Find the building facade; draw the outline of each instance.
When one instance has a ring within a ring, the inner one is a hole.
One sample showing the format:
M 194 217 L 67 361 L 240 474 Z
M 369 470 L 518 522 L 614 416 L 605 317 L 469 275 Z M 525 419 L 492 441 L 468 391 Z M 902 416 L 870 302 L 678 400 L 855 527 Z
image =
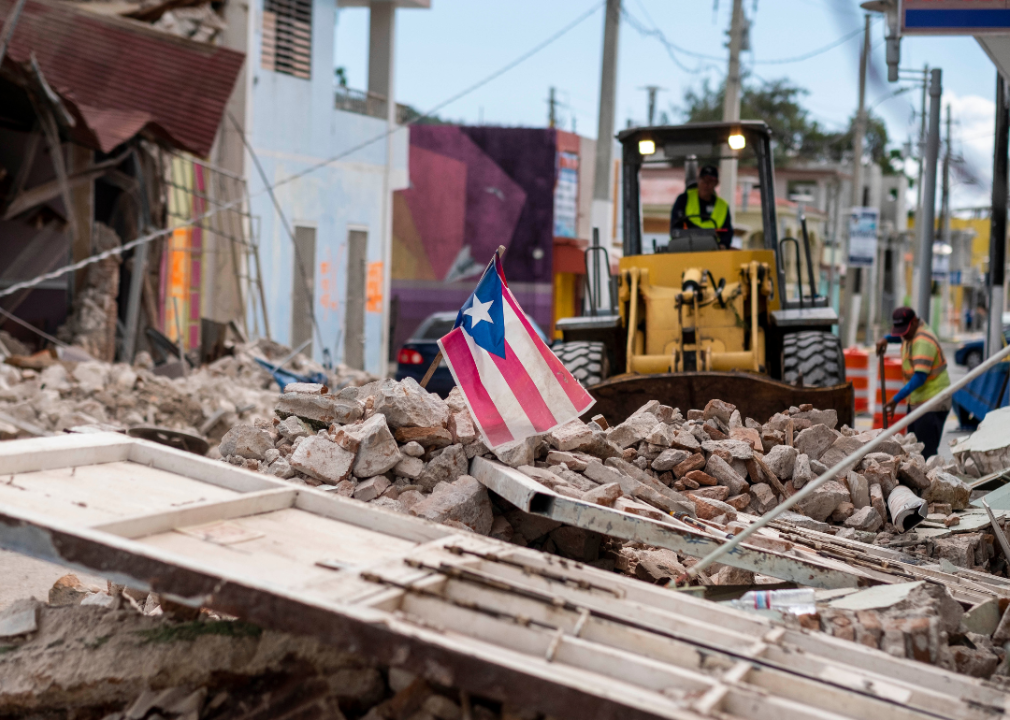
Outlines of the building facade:
M 230 119 L 221 128 L 214 161 L 246 178 L 259 263 L 264 302 L 251 312 L 266 313 L 272 339 L 305 351 L 319 361 L 333 360 L 383 376 L 388 366 L 392 194 L 408 186 L 408 134 L 396 105 L 390 113 L 387 98 L 395 95 L 393 81 L 396 12 L 402 8 L 428 8 L 430 0 L 292 0 L 256 0 L 246 5 L 229 3 L 224 43 L 248 53 L 243 77 L 229 104 Z M 370 7 L 369 89 L 355 93 L 334 83 L 334 43 L 339 7 L 362 6 Z M 207 290 L 213 297 L 208 307 L 229 307 L 237 295 L 249 297 L 256 287 L 235 288 L 223 268 Z

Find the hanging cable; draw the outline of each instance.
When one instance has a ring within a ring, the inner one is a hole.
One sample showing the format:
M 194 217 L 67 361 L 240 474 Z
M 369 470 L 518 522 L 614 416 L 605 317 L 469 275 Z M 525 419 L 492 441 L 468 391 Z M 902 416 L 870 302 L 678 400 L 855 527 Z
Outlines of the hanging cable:
M 328 159 L 315 164 L 276 183 L 248 196 L 250 200 L 335 163 L 391 135 L 432 116 L 442 109 L 491 82 L 555 42 L 604 7 L 604 2 L 597 2 L 588 10 L 547 39 L 487 76 L 413 119 L 405 125 L 389 129 L 346 150 Z M 0 291 L 0 299 L 22 290 L 34 287 L 48 280 L 57 278 L 107 258 L 118 255 L 171 233 L 178 229 L 191 227 L 208 218 L 246 202 L 246 198 L 239 198 L 186 221 L 139 237 L 118 247 L 97 254 L 26 281 L 20 282 Z

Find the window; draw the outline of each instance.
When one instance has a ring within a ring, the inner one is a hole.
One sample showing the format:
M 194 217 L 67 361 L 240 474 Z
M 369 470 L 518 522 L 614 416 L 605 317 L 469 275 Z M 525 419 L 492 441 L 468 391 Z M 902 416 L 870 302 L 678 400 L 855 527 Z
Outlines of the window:
M 305 79 L 309 79 L 311 75 L 311 25 L 312 5 L 311 0 L 264 0 L 261 64 L 263 68 Z
M 426 340 L 437 340 L 449 333 L 453 328 L 455 323 L 455 319 L 435 319 L 422 333 L 421 339 Z

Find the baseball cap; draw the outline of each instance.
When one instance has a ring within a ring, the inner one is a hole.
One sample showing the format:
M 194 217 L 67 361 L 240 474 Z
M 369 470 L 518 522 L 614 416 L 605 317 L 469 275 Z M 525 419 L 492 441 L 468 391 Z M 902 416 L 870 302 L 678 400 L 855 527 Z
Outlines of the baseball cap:
M 719 171 L 717 167 L 713 165 L 706 165 L 701 168 L 699 172 L 699 177 L 712 177 L 718 180 L 719 178 Z
M 895 335 L 904 335 L 907 331 L 912 321 L 916 316 L 915 311 L 906 306 L 895 309 L 892 315 L 893 324 L 892 333 Z

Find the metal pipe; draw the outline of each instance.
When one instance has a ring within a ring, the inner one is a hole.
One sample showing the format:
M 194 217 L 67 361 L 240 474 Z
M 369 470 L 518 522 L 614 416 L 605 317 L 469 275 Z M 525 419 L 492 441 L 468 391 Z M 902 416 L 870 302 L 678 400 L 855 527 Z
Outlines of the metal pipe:
M 813 492 L 826 482 L 848 471 L 865 455 L 872 452 L 886 440 L 904 429 L 927 413 L 954 393 L 996 365 L 1010 355 L 1010 346 L 1007 346 L 940 393 L 921 405 L 916 410 L 840 461 L 820 476 L 783 502 L 690 568 L 687 574 L 691 578 L 732 550 L 762 527 L 766 526 L 790 508 L 809 497 Z
M 639 272 L 639 268 L 631 268 L 629 271 L 630 287 L 630 298 L 628 330 L 626 372 L 632 372 L 633 349 L 637 323 L 637 303 Z
M 758 314 L 757 310 L 758 302 L 758 265 L 757 261 L 751 261 L 749 270 L 751 285 L 751 352 L 753 356 L 753 368 L 755 372 L 760 372 L 760 363 L 758 355 L 758 345 L 757 341 L 758 335 Z

